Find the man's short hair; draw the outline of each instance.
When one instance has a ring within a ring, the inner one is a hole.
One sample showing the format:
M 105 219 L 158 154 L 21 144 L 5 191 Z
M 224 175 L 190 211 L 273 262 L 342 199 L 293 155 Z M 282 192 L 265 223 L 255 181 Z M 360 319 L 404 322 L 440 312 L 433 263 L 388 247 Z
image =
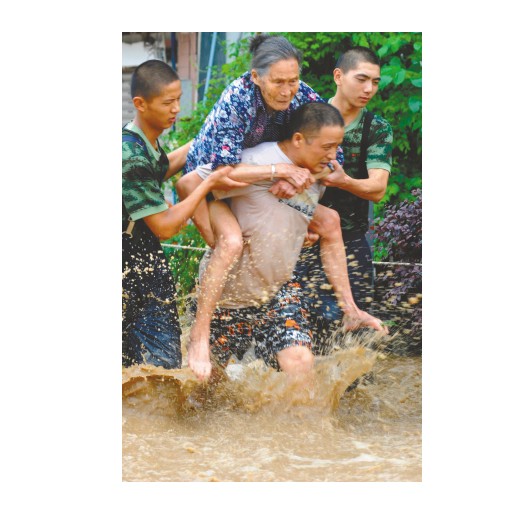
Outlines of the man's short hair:
M 331 105 L 323 102 L 310 102 L 303 105 L 291 113 L 290 122 L 284 127 L 284 139 L 291 139 L 296 132 L 302 133 L 306 137 L 318 133 L 323 127 L 330 126 L 335 126 L 344 127 L 344 121 L 338 109 Z
M 163 87 L 180 79 L 177 72 L 164 62 L 159 60 L 148 60 L 138 66 L 133 73 L 131 81 L 131 98 L 138 96 L 148 100 L 160 94 Z
M 381 66 L 379 58 L 373 51 L 368 48 L 360 46 L 356 46 L 343 52 L 338 59 L 336 64 L 336 68 L 340 68 L 344 74 L 351 70 L 355 69 L 360 62 L 367 62 L 376 65 Z

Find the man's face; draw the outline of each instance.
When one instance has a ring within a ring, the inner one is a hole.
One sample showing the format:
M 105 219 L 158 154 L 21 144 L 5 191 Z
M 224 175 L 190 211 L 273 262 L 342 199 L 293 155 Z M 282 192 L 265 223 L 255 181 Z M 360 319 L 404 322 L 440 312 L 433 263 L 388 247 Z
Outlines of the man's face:
M 338 146 L 342 143 L 344 134 L 344 128 L 337 126 L 324 126 L 317 132 L 310 133 L 305 136 L 299 133 L 295 133 L 294 144 L 297 149 L 295 163 L 299 166 L 307 168 L 313 173 L 321 172 L 331 160 L 335 160 Z
M 268 74 L 260 77 L 254 69 L 251 73 L 253 82 L 260 88 L 266 107 L 269 111 L 282 111 L 287 109 L 299 88 L 299 66 L 296 59 L 290 59 L 286 60 L 281 60 L 271 65 Z
M 144 101 L 145 107 L 144 116 L 147 123 L 153 128 L 157 130 L 164 130 L 171 127 L 176 122 L 176 117 L 180 110 L 180 99 L 182 94 L 181 83 L 179 79 L 163 87 L 160 94 L 150 99 Z
M 355 69 L 349 70 L 345 75 L 340 68 L 334 69 L 334 79 L 337 86 L 337 91 L 345 101 L 349 103 L 352 107 L 360 108 L 365 107 L 377 92 L 380 79 L 380 66 L 367 62 L 360 62 Z

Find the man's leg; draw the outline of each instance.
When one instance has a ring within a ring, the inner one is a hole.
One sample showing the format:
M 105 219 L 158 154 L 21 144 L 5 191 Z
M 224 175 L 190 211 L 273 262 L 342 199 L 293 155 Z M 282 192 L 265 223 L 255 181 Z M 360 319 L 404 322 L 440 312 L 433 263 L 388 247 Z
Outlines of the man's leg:
M 340 326 L 344 315 L 332 288 L 325 274 L 320 257 L 320 245 L 318 241 L 312 246 L 303 248 L 293 274 L 293 280 L 299 283 L 302 287 L 304 309 L 305 307 L 313 334 L 313 351 L 316 355 L 329 353 L 334 344 L 332 336 Z
M 301 287 L 299 283 L 288 281 L 279 291 L 269 304 L 262 308 L 261 323 L 254 328 L 254 334 L 256 342 L 256 357 L 263 357 L 266 364 L 282 371 L 286 374 L 288 387 L 286 399 L 291 406 L 299 402 L 303 404 L 315 396 L 315 385 L 314 357 L 311 351 L 312 337 L 306 312 L 303 308 L 301 300 Z
M 267 365 L 280 369 L 293 377 L 302 376 L 312 371 L 314 362 L 314 358 L 311 352 L 312 337 L 306 312 L 302 306 L 301 297 L 302 293 L 300 284 L 290 280 L 284 285 L 267 305 L 260 308 L 261 315 L 259 319 L 259 323 L 255 325 L 254 332 L 256 343 L 256 356 L 263 359 Z
M 215 240 L 215 245 L 205 271 L 200 281 L 197 302 L 196 318 L 190 330 L 190 342 L 188 350 L 188 364 L 199 379 L 203 380 L 209 377 L 211 370 L 211 365 L 209 357 L 209 339 L 211 319 L 222 294 L 228 274 L 231 268 L 241 255 L 243 244 L 240 227 L 235 217 L 225 203 L 218 201 L 211 201 L 209 205 L 210 218 Z
M 181 332 L 176 304 L 176 295 L 173 278 L 163 252 L 154 236 L 149 238 L 155 241 L 149 249 L 133 238 L 123 237 L 122 285 L 123 289 L 122 312 L 123 366 L 144 363 L 167 368 L 180 368 L 182 364 L 181 345 Z
M 374 271 L 371 248 L 363 232 L 344 232 L 344 238 L 347 255 L 347 261 L 349 278 L 354 299 L 357 305 L 362 309 L 368 312 L 371 308 L 374 297 Z
M 130 364 L 139 363 L 151 364 L 155 366 L 162 366 L 167 369 L 176 368 L 181 368 L 182 360 L 180 340 L 181 332 L 176 307 L 175 300 L 168 306 L 152 297 L 148 297 L 141 302 L 137 316 L 126 328 L 126 338 L 130 347 Z
M 293 378 L 304 376 L 313 370 L 314 362 L 314 357 L 311 351 L 308 347 L 300 345 L 285 348 L 277 353 L 277 361 L 281 370 Z

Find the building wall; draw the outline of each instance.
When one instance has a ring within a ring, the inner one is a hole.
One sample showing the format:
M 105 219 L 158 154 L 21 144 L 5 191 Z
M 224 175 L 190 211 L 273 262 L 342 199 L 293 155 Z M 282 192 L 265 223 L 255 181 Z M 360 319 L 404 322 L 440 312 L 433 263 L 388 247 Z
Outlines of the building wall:
M 122 126 L 134 118 L 134 109 L 132 101 L 130 94 L 130 82 L 133 68 L 129 67 L 125 67 L 122 71 Z
M 187 85 L 187 90 L 183 89 L 183 92 L 184 100 L 188 102 L 189 106 L 187 104 L 181 105 L 185 110 L 188 109 L 191 111 L 193 106 L 197 101 L 198 69 L 198 44 L 196 32 L 178 32 L 176 35 L 178 47 L 177 67 L 177 71 L 182 81 L 188 81 L 188 83 L 183 82 L 183 88 Z
M 130 81 L 133 70 L 140 64 L 150 59 L 159 59 L 165 61 L 165 38 L 164 33 L 155 33 L 155 38 L 156 42 L 152 45 L 147 45 L 142 41 L 135 41 L 131 43 L 122 42 L 122 126 L 134 118 L 134 109 L 130 93 Z
M 146 46 L 143 41 L 128 43 L 122 42 L 122 126 L 134 117 L 134 110 L 130 93 L 130 80 L 134 68 L 145 61 L 152 59 L 158 59 L 168 62 L 166 56 L 166 48 L 170 43 L 170 33 L 162 32 L 157 39 L 157 43 L 153 46 Z M 190 114 L 197 100 L 198 67 L 197 60 L 197 32 L 176 32 L 178 46 L 177 71 L 180 77 L 183 95 L 181 99 L 181 111 L 178 116 Z
M 141 63 L 150 59 L 154 59 L 154 51 L 150 48 L 145 46 L 143 42 L 137 42 L 129 44 L 122 42 L 122 67 L 135 67 Z

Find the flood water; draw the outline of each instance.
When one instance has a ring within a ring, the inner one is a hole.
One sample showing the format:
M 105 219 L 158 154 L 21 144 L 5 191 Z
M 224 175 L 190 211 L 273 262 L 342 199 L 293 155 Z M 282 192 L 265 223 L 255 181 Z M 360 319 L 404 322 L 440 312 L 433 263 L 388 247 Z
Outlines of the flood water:
M 421 357 L 394 356 L 356 344 L 317 359 L 313 381 L 310 385 L 293 384 L 284 374 L 267 368 L 257 360 L 231 364 L 215 383 L 208 385 L 199 384 L 189 369 L 171 370 L 143 365 L 122 369 L 123 399 L 123 436 L 122 475 L 124 481 L 143 481 L 318 482 L 369 482 L 422 481 L 422 398 Z

